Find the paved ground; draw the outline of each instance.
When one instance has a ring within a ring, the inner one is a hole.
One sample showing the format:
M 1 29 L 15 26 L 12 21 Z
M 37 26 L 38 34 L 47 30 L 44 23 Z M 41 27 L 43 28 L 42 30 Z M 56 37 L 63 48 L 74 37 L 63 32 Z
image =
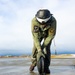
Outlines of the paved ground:
M 0 58 L 0 75 L 39 75 L 37 70 L 37 66 L 32 74 L 31 72 L 30 74 L 29 70 L 29 67 L 31 63 L 30 58 Z M 75 75 L 75 59 L 52 59 L 50 68 L 51 74 L 49 75 Z

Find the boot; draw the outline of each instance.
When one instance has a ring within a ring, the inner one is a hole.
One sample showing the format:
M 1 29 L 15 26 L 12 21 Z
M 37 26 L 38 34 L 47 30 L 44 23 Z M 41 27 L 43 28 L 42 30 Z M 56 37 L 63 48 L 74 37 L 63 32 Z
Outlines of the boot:
M 50 72 L 49 68 L 45 68 L 45 72 L 46 74 L 50 74 Z
M 34 70 L 35 66 L 31 65 L 29 70 L 32 72 Z

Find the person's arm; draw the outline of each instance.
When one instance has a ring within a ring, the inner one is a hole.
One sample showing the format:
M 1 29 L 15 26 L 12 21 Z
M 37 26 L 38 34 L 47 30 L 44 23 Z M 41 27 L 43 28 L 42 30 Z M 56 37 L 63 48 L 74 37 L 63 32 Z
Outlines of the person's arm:
M 38 24 L 37 26 L 34 20 L 32 22 L 31 31 L 32 29 L 33 40 L 36 47 L 38 51 L 41 50 L 41 46 L 38 33 L 39 33 L 39 29 Z
M 41 50 L 41 46 L 39 38 L 38 33 L 33 33 L 33 37 L 34 43 L 37 49 L 37 50 Z
M 51 25 L 50 29 L 48 31 L 48 37 L 46 37 L 42 46 L 42 47 L 46 47 L 54 37 L 56 33 L 56 21 L 55 19 Z

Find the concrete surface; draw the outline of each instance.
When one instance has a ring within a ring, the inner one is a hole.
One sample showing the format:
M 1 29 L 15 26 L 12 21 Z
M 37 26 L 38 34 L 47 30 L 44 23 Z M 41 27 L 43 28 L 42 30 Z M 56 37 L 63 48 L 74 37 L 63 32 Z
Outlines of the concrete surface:
M 30 73 L 29 70 L 29 69 L 31 62 L 30 58 L 0 58 L 0 75 L 39 75 L 37 69 L 37 68 L 36 66 L 34 72 Z M 53 59 L 51 60 L 51 64 L 50 68 L 51 74 L 49 75 L 75 75 L 75 59 Z

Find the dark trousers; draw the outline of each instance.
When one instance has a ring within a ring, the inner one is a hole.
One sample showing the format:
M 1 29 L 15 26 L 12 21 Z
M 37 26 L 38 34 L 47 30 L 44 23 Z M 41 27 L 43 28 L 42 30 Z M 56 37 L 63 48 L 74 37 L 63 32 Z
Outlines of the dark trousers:
M 49 67 L 51 59 L 51 50 L 50 52 L 51 40 L 50 43 L 45 47 L 46 49 L 45 60 L 45 64 L 47 68 Z M 35 44 L 34 44 L 32 52 L 32 63 L 35 67 L 36 66 L 37 60 L 37 50 L 35 46 Z

